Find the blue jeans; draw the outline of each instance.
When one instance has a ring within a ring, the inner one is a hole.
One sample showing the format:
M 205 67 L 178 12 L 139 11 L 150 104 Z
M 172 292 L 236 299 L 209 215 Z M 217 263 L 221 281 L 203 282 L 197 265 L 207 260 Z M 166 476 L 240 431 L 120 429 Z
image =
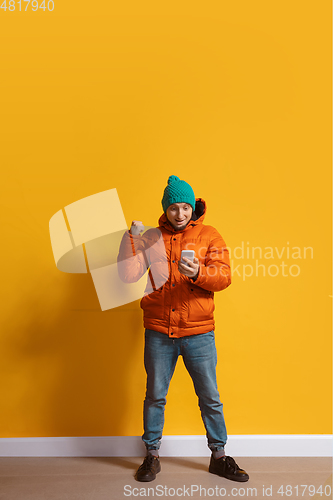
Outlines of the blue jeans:
M 168 389 L 179 355 L 183 357 L 184 364 L 192 379 L 206 432 L 209 447 L 212 452 L 224 448 L 227 441 L 227 434 L 223 412 L 223 406 L 219 398 L 216 379 L 216 370 L 217 356 L 214 331 L 206 333 L 172 339 L 166 334 L 147 329 L 145 329 L 145 342 L 144 361 L 147 377 L 146 396 L 144 402 L 144 433 L 142 437 L 147 450 L 159 450 L 164 423 L 164 411 Z

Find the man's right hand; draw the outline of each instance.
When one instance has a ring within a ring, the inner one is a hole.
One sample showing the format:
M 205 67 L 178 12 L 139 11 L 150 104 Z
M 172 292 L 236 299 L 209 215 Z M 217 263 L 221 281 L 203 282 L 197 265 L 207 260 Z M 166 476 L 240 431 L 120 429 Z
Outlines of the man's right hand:
M 142 232 L 144 231 L 144 227 L 142 223 L 142 221 L 138 221 L 134 220 L 131 225 L 130 232 L 133 235 L 138 235 Z

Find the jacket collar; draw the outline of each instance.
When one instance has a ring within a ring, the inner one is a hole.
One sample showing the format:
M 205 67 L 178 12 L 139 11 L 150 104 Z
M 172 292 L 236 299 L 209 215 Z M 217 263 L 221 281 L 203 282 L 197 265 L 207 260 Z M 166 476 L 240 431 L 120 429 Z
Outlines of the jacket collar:
M 205 217 L 207 208 L 206 203 L 202 198 L 196 198 L 196 203 L 195 210 L 192 214 L 192 218 L 184 229 L 180 231 L 176 231 L 169 222 L 165 213 L 160 217 L 158 222 L 160 226 L 164 227 L 167 231 L 175 233 L 180 233 L 187 230 L 192 227 L 197 225 L 202 224 Z

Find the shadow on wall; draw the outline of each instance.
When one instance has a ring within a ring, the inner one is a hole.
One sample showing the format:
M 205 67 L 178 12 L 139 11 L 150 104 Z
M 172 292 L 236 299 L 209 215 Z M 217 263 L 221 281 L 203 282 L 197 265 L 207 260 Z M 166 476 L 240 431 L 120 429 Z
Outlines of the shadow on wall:
M 145 389 L 145 374 L 143 362 L 144 330 L 139 300 L 114 309 L 102 312 L 96 294 L 91 275 L 67 275 L 56 270 L 46 273 L 47 281 L 41 275 L 29 297 L 22 297 L 17 317 L 8 318 L 3 344 L 8 364 L 4 367 L 7 384 L 7 391 L 3 402 L 5 413 L 2 412 L 4 437 L 87 436 L 142 435 L 142 406 Z

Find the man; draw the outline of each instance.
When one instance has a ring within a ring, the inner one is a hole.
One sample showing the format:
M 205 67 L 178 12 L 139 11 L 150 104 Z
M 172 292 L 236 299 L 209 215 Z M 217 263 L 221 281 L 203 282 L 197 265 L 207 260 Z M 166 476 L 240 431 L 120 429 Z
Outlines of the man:
M 144 362 L 147 375 L 147 385 L 144 403 L 144 433 L 142 437 L 148 453 L 135 475 L 138 481 L 153 481 L 160 470 L 159 451 L 164 422 L 164 411 L 168 389 L 179 355 L 181 355 L 193 382 L 206 432 L 209 447 L 212 453 L 208 472 L 236 481 L 246 481 L 250 478 L 245 471 L 239 468 L 233 458 L 225 455 L 224 447 L 227 441 L 227 433 L 216 381 L 216 368 L 217 358 L 214 331 L 214 293 L 228 287 L 231 282 L 229 255 L 225 242 L 216 229 L 203 223 L 206 212 L 206 202 L 201 198 L 196 198 L 190 185 L 172 174 L 169 178 L 162 200 L 163 214 L 159 219 L 159 228 L 149 230 L 142 236 L 143 227 L 141 221 L 133 221 L 130 230 L 123 235 L 118 257 L 118 274 L 124 282 L 136 282 L 149 268 L 148 281 L 144 296 L 139 303 L 144 312 L 145 342 Z M 184 258 L 185 263 L 181 262 L 181 250 L 194 250 L 196 255 L 193 261 Z

